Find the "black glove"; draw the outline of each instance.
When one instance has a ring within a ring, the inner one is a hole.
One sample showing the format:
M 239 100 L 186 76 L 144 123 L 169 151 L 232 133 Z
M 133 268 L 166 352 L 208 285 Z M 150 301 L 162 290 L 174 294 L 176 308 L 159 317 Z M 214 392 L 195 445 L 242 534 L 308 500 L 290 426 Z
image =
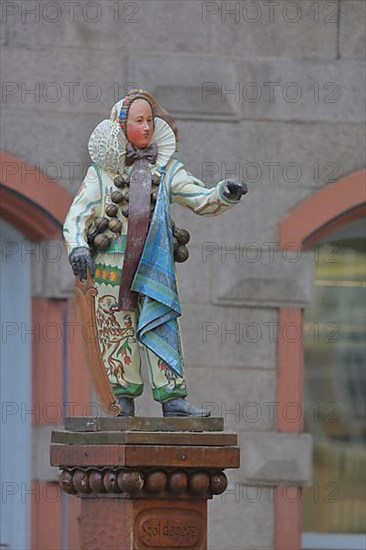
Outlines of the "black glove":
M 242 196 L 248 194 L 248 188 L 246 183 L 242 181 L 240 183 L 234 180 L 228 179 L 224 181 L 224 188 L 223 193 L 226 198 L 233 200 L 240 200 Z
M 70 254 L 69 259 L 74 275 L 79 277 L 81 281 L 87 279 L 87 268 L 89 269 L 91 276 L 94 276 L 94 261 L 92 258 L 91 253 L 88 247 L 81 246 L 74 249 Z

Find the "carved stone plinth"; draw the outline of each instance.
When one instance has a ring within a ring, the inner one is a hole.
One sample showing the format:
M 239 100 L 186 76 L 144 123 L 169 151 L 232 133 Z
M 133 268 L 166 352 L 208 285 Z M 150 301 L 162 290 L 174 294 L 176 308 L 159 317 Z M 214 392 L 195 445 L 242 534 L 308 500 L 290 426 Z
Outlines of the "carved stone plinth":
M 61 467 L 60 484 L 63 490 L 82 499 L 80 523 L 81 550 L 101 550 L 186 549 L 207 550 L 207 501 L 215 495 L 223 493 L 228 485 L 223 469 L 239 467 L 239 451 L 236 434 L 223 432 L 223 420 L 218 418 L 75 418 L 66 420 L 66 430 L 52 433 L 51 465 Z

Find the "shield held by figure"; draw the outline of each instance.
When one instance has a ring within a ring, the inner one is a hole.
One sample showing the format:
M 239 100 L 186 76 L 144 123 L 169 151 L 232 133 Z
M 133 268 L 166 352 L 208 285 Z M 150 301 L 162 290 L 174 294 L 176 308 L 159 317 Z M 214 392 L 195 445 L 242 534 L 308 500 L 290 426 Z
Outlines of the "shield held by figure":
M 121 409 L 113 393 L 104 364 L 99 344 L 97 329 L 95 309 L 95 300 L 98 292 L 94 285 L 90 272 L 87 269 L 87 278 L 84 282 L 78 277 L 75 278 L 75 289 L 78 314 L 85 332 L 83 336 L 83 342 L 88 366 L 94 386 L 104 412 L 109 415 L 118 416 L 121 411 Z

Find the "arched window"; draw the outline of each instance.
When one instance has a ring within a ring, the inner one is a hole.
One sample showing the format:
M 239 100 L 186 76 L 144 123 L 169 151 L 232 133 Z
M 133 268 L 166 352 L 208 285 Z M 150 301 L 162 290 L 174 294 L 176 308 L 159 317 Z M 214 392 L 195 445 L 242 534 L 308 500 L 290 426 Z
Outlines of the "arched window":
M 362 169 L 323 189 L 293 209 L 278 226 L 280 248 L 285 249 L 287 242 L 295 242 L 302 251 L 314 248 L 314 256 L 317 267 L 316 301 L 313 312 L 306 313 L 304 337 L 291 346 L 284 338 L 278 340 L 278 367 L 276 395 L 279 408 L 289 401 L 298 402 L 306 414 L 295 423 L 290 423 L 282 415 L 278 415 L 276 427 L 278 431 L 293 433 L 304 431 L 304 416 L 308 431 L 313 432 L 316 452 L 318 435 L 329 444 L 335 437 L 336 429 L 327 422 L 320 423 L 321 413 L 328 419 L 339 411 L 337 424 L 339 434 L 350 440 L 344 443 L 352 456 L 356 456 L 364 433 L 364 419 L 359 397 L 362 382 L 359 366 L 364 354 L 359 345 L 362 335 L 356 315 L 361 315 L 363 307 L 359 292 L 364 290 L 363 281 L 357 279 L 364 252 L 359 252 L 366 210 L 366 171 Z M 311 499 L 312 511 L 316 510 L 316 500 L 334 498 L 333 490 L 339 494 L 342 482 L 345 492 L 353 487 L 332 477 L 324 483 L 335 483 L 339 485 L 326 485 L 321 495 L 315 476 L 313 487 L 305 490 L 304 497 L 293 502 L 287 502 L 277 494 L 275 510 L 275 546 L 276 550 L 311 549 L 337 549 L 348 550 L 365 547 L 365 537 L 361 535 L 351 539 L 350 533 L 360 533 L 364 528 L 358 521 L 358 511 L 348 517 L 353 526 L 347 529 L 344 517 L 333 518 L 337 526 L 322 532 L 320 527 L 311 522 L 307 508 L 307 499 Z M 279 309 L 279 333 L 289 320 L 302 326 L 304 312 L 300 307 L 294 308 L 284 307 Z M 309 338 L 336 338 L 342 329 L 343 347 L 340 342 L 326 342 L 327 346 L 319 345 L 317 358 L 309 345 Z M 338 275 L 335 266 L 334 271 L 325 273 L 325 263 L 315 259 L 330 259 L 336 249 L 338 257 Z M 331 365 L 328 371 L 338 380 L 335 384 L 325 375 L 322 383 L 314 383 L 314 377 L 324 373 L 326 359 Z M 352 502 L 343 495 L 345 506 L 361 507 L 358 495 Z M 339 281 L 335 291 L 326 286 L 327 276 Z M 319 455 L 315 454 L 314 467 L 316 477 L 320 464 Z M 341 471 L 345 473 L 344 455 L 338 455 L 338 467 L 342 462 Z M 341 532 L 346 533 L 346 540 L 353 542 L 351 547 L 342 537 Z M 302 533 L 304 528 L 312 531 L 313 535 Z M 324 469 L 329 474 L 331 466 L 328 462 Z M 338 537 L 330 537 L 329 533 L 338 533 Z M 314 417 L 320 420 L 308 425 Z M 329 408 L 323 411 L 321 407 L 329 404 Z M 353 296 L 345 289 L 353 289 Z M 310 419 L 308 407 L 312 407 Z M 356 301 L 357 307 L 351 306 Z M 343 513 L 338 506 L 338 513 Z
M 305 369 L 304 373 L 305 389 L 305 429 L 313 435 L 314 449 L 312 486 L 304 489 L 303 516 L 304 548 L 330 549 L 339 548 L 355 549 L 364 548 L 366 528 L 365 482 L 366 478 L 366 416 L 365 412 L 366 378 L 366 281 L 366 217 L 344 224 L 313 246 L 315 263 L 315 298 L 312 306 L 305 311 L 304 319 L 305 349 Z

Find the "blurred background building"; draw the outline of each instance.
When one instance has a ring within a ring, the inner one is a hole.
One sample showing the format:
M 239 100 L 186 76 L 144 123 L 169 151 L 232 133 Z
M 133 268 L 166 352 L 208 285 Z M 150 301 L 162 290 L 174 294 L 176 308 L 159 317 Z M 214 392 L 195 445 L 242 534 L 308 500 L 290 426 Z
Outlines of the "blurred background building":
M 1 273 L 2 343 L 1 386 L 2 413 L 1 434 L 1 547 L 13 549 L 78 549 L 77 521 L 79 502 L 58 490 L 57 471 L 48 466 L 50 434 L 67 416 L 100 414 L 83 360 L 82 333 L 74 308 L 73 280 L 61 240 L 61 223 L 90 163 L 86 146 L 93 127 L 109 115 L 112 105 L 132 87 L 146 88 L 175 115 L 180 133 L 179 159 L 209 186 L 228 176 L 247 181 L 250 191 L 238 207 L 221 217 L 204 219 L 176 206 L 172 212 L 178 225 L 191 230 L 190 261 L 178 267 L 183 316 L 182 325 L 191 400 L 224 417 L 227 429 L 240 433 L 242 467 L 231 474 L 228 491 L 210 503 L 210 548 L 217 550 L 242 549 L 260 550 L 337 549 L 365 548 L 365 142 L 364 138 L 365 2 L 361 0 L 235 1 L 162 0 L 50 2 L 4 0 L 1 5 L 2 86 L 1 151 Z M 138 415 L 160 415 L 160 407 L 152 401 L 148 385 L 138 403 Z

